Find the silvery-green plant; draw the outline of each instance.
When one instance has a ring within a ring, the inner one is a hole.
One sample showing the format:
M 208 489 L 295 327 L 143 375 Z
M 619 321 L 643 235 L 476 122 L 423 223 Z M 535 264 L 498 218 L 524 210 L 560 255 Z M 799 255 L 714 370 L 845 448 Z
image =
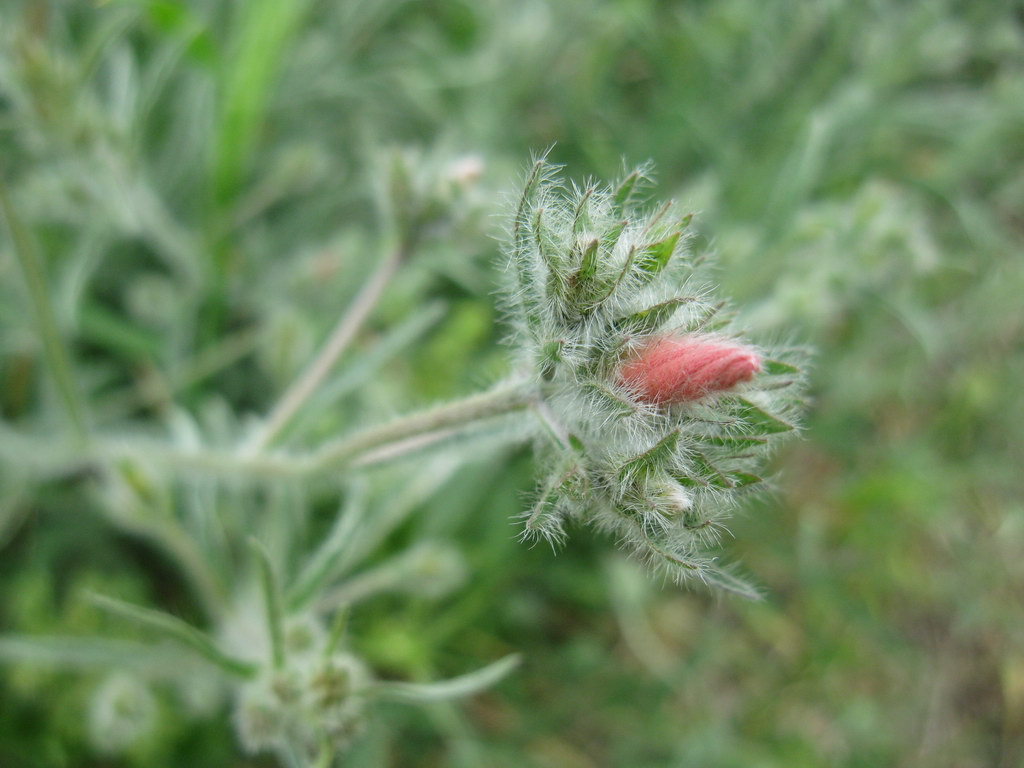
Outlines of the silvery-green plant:
M 535 390 L 530 405 L 535 417 L 538 466 L 544 469 L 533 507 L 524 514 L 523 537 L 561 543 L 568 521 L 591 523 L 614 534 L 626 547 L 681 582 L 693 578 L 750 596 L 757 594 L 708 555 L 737 499 L 763 482 L 757 467 L 778 436 L 791 430 L 798 406 L 800 373 L 793 350 L 760 350 L 738 340 L 739 332 L 723 302 L 714 296 L 705 258 L 688 250 L 691 215 L 681 215 L 669 204 L 647 209 L 643 204 L 649 168 L 641 166 L 614 185 L 566 185 L 557 177 L 557 169 L 541 158 L 533 164 L 512 215 L 506 241 L 510 280 L 505 303 L 512 328 L 511 343 Z
M 6 194 L 0 197 L 54 379 L 65 406 L 73 436 L 59 445 L 7 429 L 0 444 L 10 459 L 44 476 L 89 468 L 92 495 L 110 523 L 161 548 L 180 569 L 206 616 L 203 628 L 164 611 L 96 594 L 95 604 L 190 653 L 190 662 L 164 646 L 84 644 L 68 638 L 2 637 L 0 655 L 15 659 L 122 667 L 129 661 L 138 681 L 120 677 L 97 695 L 93 737 L 107 749 L 121 748 L 149 722 L 138 713 L 115 717 L 124 701 L 145 701 L 150 680 L 207 680 L 215 670 L 221 695 L 232 700 L 237 734 L 247 751 L 273 751 L 286 766 L 330 765 L 358 734 L 378 698 L 428 702 L 471 694 L 503 678 L 517 662 L 513 655 L 459 678 L 433 683 L 381 681 L 345 640 L 348 609 L 383 591 L 438 596 L 457 588 L 467 570 L 457 551 L 441 542 L 421 541 L 372 567 L 361 567 L 393 528 L 467 458 L 466 441 L 532 441 L 536 447 L 539 487 L 522 520 L 522 537 L 562 543 L 571 523 L 593 524 L 617 537 L 627 549 L 683 582 L 695 580 L 753 597 L 757 593 L 716 562 L 713 552 L 724 521 L 741 496 L 762 484 L 758 464 L 779 436 L 793 429 L 800 377 L 793 352 L 756 347 L 742 340 L 724 304 L 714 297 L 705 259 L 688 250 L 690 216 L 677 214 L 672 205 L 643 207 L 648 168 L 640 168 L 613 185 L 566 185 L 543 157 L 533 164 L 509 217 L 504 303 L 514 361 L 510 374 L 492 389 L 318 441 L 302 417 L 334 383 L 332 373 L 391 281 L 427 240 L 444 235 L 466 210 L 465 192 L 480 170 L 474 158 L 440 164 L 405 152 L 386 156 L 381 199 L 395 241 L 311 360 L 263 417 L 246 421 L 215 413 L 202 422 L 178 408 L 164 440 L 95 427 L 75 375 L 75 362 L 61 339 L 33 240 Z M 326 536 L 309 538 L 309 489 L 326 486 L 342 497 L 339 512 Z M 403 484 L 375 497 L 361 480 L 365 470 L 411 454 L 420 457 L 418 470 L 403 469 Z

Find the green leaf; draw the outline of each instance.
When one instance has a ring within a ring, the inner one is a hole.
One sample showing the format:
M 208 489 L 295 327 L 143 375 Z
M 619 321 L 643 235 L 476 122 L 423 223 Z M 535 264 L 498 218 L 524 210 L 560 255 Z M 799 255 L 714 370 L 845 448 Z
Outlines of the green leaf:
M 793 425 L 778 418 L 743 398 L 736 398 L 736 406 L 732 411 L 732 415 L 742 420 L 757 434 L 776 434 L 796 429 Z
M 755 448 L 764 447 L 767 443 L 767 438 L 754 436 L 740 435 L 719 436 L 707 437 L 703 439 L 706 444 L 717 447 L 740 451 Z
M 637 263 L 637 268 L 652 277 L 663 270 L 668 264 L 675 250 L 682 233 L 681 230 L 658 242 L 645 246 Z
M 446 680 L 429 683 L 412 683 L 387 681 L 374 683 L 369 689 L 369 693 L 387 699 L 416 703 L 444 701 L 472 695 L 492 686 L 508 675 L 520 662 L 519 654 L 512 654 L 474 672 Z
M 553 377 L 558 364 L 562 361 L 562 352 L 565 342 L 562 340 L 547 341 L 543 346 L 541 353 L 541 375 L 544 381 L 550 381 Z
M 640 257 L 637 261 L 637 268 L 650 278 L 658 274 L 667 267 L 686 228 L 692 220 L 692 214 L 688 214 L 682 221 L 678 229 L 664 239 L 646 246 L 642 249 Z
M 518 206 L 513 228 L 513 239 L 516 247 L 522 247 L 522 242 L 525 238 L 521 236 L 522 225 L 525 218 L 527 209 L 543 177 L 543 172 L 546 162 L 545 158 L 541 157 L 535 161 L 527 177 Z
M 649 333 L 655 331 L 671 318 L 678 308 L 695 300 L 690 297 L 677 297 L 658 304 L 636 313 L 616 320 L 614 324 L 617 329 L 622 330 L 628 329 L 638 334 Z
M 348 606 L 343 606 L 335 613 L 327 642 L 324 647 L 323 654 L 324 658 L 328 658 L 334 654 L 340 647 L 349 626 L 350 610 Z
M 673 460 L 676 452 L 681 434 L 680 430 L 676 429 L 670 432 L 649 449 L 643 453 L 625 463 L 618 471 L 619 479 L 623 482 L 629 482 L 646 476 L 653 471 L 661 469 Z
M 740 470 L 723 470 L 716 466 L 704 455 L 697 453 L 689 457 L 690 464 L 694 467 L 694 474 L 674 473 L 673 478 L 686 487 L 713 487 L 727 489 L 739 488 L 764 481 L 760 477 Z
M 183 664 L 200 664 L 180 650 L 141 642 L 93 637 L 21 635 L 0 635 L 0 660 L 58 668 L 77 669 L 117 668 L 121 670 L 130 669 L 155 675 L 181 672 Z
M 165 637 L 189 647 L 199 655 L 230 673 L 242 677 L 252 677 L 258 670 L 258 666 L 232 656 L 221 650 L 210 636 L 175 616 L 156 610 L 136 605 L 103 595 L 93 594 L 90 599 L 100 608 L 144 626 Z
M 628 220 L 622 220 L 617 224 L 612 226 L 601 238 L 600 243 L 604 251 L 611 254 L 623 232 L 629 223 Z
M 590 223 L 590 219 L 587 206 L 595 190 L 594 186 L 588 187 L 578 202 L 573 217 L 573 233 L 579 235 Z
M 760 601 L 762 597 L 761 593 L 752 585 L 743 579 L 725 570 L 714 568 L 705 568 L 701 575 L 702 580 L 711 587 L 721 589 L 752 601 Z
M 637 407 L 633 403 L 617 394 L 602 383 L 596 382 L 588 382 L 581 385 L 581 389 L 589 394 L 614 413 L 618 414 L 618 418 L 622 418 L 635 414 Z
M 624 178 L 619 184 L 614 191 L 613 196 L 614 203 L 617 209 L 622 210 L 626 209 L 644 177 L 644 175 L 641 169 L 636 169 Z
M 596 238 L 587 245 L 583 251 L 581 261 L 581 265 L 576 277 L 577 284 L 582 285 L 592 280 L 595 276 L 597 271 L 599 247 L 599 241 Z
M 770 375 L 799 375 L 802 371 L 795 366 L 781 361 L 775 360 L 767 359 L 762 361 L 762 371 Z
M 288 594 L 288 604 L 291 610 L 297 612 L 305 608 L 331 580 L 335 578 L 344 570 L 345 560 L 350 550 L 354 533 L 361 525 L 366 514 L 365 489 L 361 484 L 353 483 L 329 533 L 303 568 Z
M 265 602 L 266 618 L 271 644 L 271 659 L 275 669 L 282 669 L 285 661 L 284 640 L 284 622 L 282 606 L 283 600 L 280 583 L 266 548 L 256 538 L 249 538 L 249 545 L 255 555 L 259 572 L 261 588 Z
M 759 476 L 750 473 L 739 471 L 731 471 L 727 474 L 733 482 L 733 486 L 737 488 L 748 486 L 763 482 L 763 478 Z

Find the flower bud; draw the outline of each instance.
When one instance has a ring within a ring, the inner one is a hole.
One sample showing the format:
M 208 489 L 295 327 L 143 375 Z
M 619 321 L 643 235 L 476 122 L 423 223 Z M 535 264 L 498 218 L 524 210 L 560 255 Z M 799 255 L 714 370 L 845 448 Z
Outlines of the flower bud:
M 655 404 L 672 404 L 696 400 L 710 393 L 729 390 L 742 382 L 748 381 L 761 370 L 760 358 L 754 351 L 744 346 L 698 335 L 689 335 L 680 337 L 658 337 L 649 342 L 624 364 L 620 372 L 621 383 L 634 390 L 640 400 Z
M 138 679 L 122 674 L 115 674 L 104 681 L 93 695 L 89 712 L 89 734 L 95 749 L 106 754 L 119 754 L 130 748 L 153 730 L 157 723 L 157 703 L 148 686 Z

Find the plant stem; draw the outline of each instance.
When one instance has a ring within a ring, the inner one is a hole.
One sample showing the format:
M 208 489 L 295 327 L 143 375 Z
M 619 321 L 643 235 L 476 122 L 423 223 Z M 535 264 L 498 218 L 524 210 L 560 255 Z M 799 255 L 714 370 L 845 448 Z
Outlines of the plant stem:
M 5 219 L 10 233 L 14 251 L 25 278 L 38 329 L 43 345 L 43 351 L 70 420 L 72 429 L 78 442 L 84 444 L 87 440 L 85 411 L 72 370 L 69 356 L 62 340 L 46 284 L 43 266 L 31 238 L 19 219 L 9 198 L 5 183 L 0 178 L 0 211 Z
M 535 399 L 532 387 L 521 384 L 509 385 L 399 418 L 381 425 L 368 428 L 327 444 L 307 455 L 231 453 L 205 449 L 184 451 L 157 444 L 109 440 L 97 441 L 89 455 L 103 461 L 142 456 L 152 461 L 191 470 L 225 474 L 243 474 L 263 476 L 269 478 L 304 477 L 370 464 L 400 454 L 412 438 L 433 436 L 441 431 L 447 434 L 476 422 L 524 409 Z
M 522 386 L 509 386 L 471 396 L 457 401 L 403 417 L 382 425 L 364 430 L 353 435 L 325 445 L 313 453 L 309 458 L 310 472 L 315 473 L 346 466 L 353 463 L 369 452 L 439 430 L 464 426 L 476 421 L 501 415 L 525 408 L 534 398 L 532 389 Z
M 281 433 L 295 415 L 323 382 L 341 355 L 348 346 L 376 304 L 401 263 L 405 261 L 413 247 L 413 242 L 407 242 L 395 250 L 383 260 L 359 292 L 343 317 L 339 320 L 319 354 L 287 390 L 273 409 L 262 427 L 247 447 L 248 452 L 258 453 L 266 449 Z

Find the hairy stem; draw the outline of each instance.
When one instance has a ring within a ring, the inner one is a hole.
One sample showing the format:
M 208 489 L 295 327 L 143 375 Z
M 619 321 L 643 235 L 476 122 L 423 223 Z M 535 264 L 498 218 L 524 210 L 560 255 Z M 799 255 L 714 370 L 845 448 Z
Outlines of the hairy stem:
M 179 469 L 227 475 L 254 475 L 269 478 L 306 477 L 379 463 L 403 454 L 417 443 L 427 444 L 480 421 L 525 409 L 536 398 L 533 388 L 523 385 L 507 385 L 480 394 L 398 418 L 385 424 L 367 428 L 326 444 L 311 453 L 296 455 L 280 453 L 233 453 L 212 449 L 182 450 L 157 443 L 110 439 L 95 441 L 85 460 L 113 461 L 141 456 L 150 461 Z M 45 454 L 54 457 L 62 453 L 52 447 L 38 445 L 32 454 L 38 457 Z M 24 447 L 33 441 L 22 439 L 17 442 Z M 6 455 L 16 456 L 18 452 L 5 450 Z
M 351 436 L 325 445 L 313 453 L 309 460 L 310 472 L 315 473 L 350 465 L 366 454 L 432 432 L 458 427 L 525 408 L 533 399 L 532 389 L 521 386 L 509 386 L 474 395 L 461 400 L 402 417 L 382 425 L 358 432 Z
M 414 245 L 410 242 L 398 248 L 385 258 L 359 292 L 343 317 L 339 320 L 319 354 L 292 384 L 274 407 L 263 426 L 247 447 L 249 453 L 258 453 L 268 448 L 322 383 L 357 333 L 376 304 L 401 263 L 405 261 Z

